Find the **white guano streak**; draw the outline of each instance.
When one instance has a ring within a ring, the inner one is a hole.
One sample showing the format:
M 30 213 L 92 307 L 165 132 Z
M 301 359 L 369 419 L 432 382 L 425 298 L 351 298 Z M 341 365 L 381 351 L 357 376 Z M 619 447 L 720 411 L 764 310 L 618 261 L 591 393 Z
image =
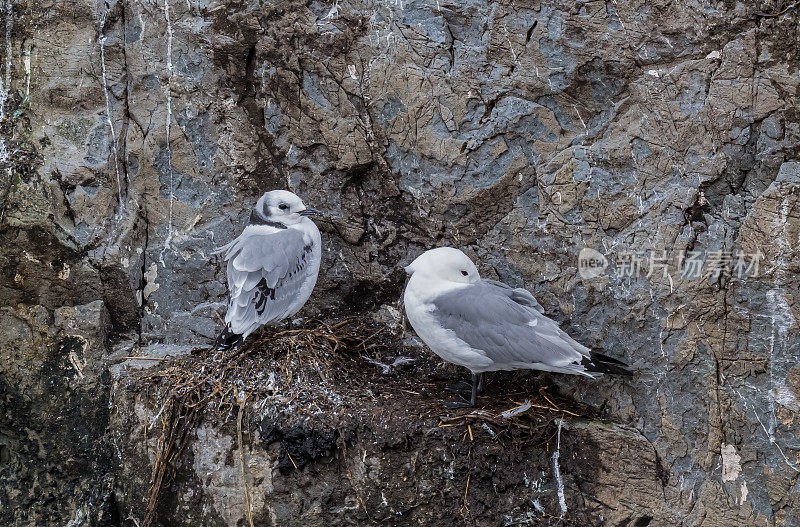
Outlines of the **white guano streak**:
M 167 167 L 169 178 L 169 203 L 168 232 L 164 247 L 159 258 L 163 267 L 163 252 L 169 248 L 171 243 L 173 228 L 173 203 L 174 199 L 173 172 L 171 164 L 172 156 L 170 141 L 170 134 L 172 113 L 171 102 L 171 85 L 173 69 L 172 56 L 172 48 L 173 32 L 171 24 L 169 6 L 168 0 L 164 0 L 165 19 L 167 28 L 167 75 L 166 98 L 166 139 L 167 161 Z
M 13 8 L 10 0 L 6 0 L 4 3 L 6 19 L 5 30 L 5 35 L 6 57 L 4 74 L 0 81 L 0 119 L 5 116 L 5 103 L 7 99 L 10 87 L 11 79 L 12 49 L 11 37 L 13 29 Z
M 105 100 L 106 112 L 106 122 L 110 131 L 115 172 L 118 194 L 119 208 L 117 216 L 121 216 L 124 208 L 124 204 L 122 196 L 121 181 L 119 167 L 117 145 L 116 135 L 111 114 L 111 108 L 107 78 L 107 74 L 104 49 L 105 43 L 104 27 L 106 20 L 107 12 L 103 12 L 101 16 L 98 38 L 100 52 L 102 79 L 102 83 Z
M 11 82 L 12 52 L 12 47 L 11 36 L 13 29 L 13 10 L 11 0 L 5 0 L 4 5 L 5 17 L 6 21 L 5 28 L 5 40 L 6 52 L 5 69 L 2 76 L 0 76 L 0 122 L 5 118 L 5 106 L 8 98 Z M 4 139 L 0 136 L 0 163 L 5 163 L 8 159 L 8 153 Z M 12 169 L 9 165 L 7 169 L 7 175 L 10 180 L 12 174 Z
M 773 226 L 779 234 L 776 238 L 777 257 L 778 261 L 775 265 L 773 276 L 773 287 L 766 294 L 771 330 L 769 340 L 769 351 L 768 372 L 770 380 L 769 393 L 767 400 L 770 414 L 769 429 L 770 442 L 775 442 L 774 432 L 778 424 L 774 397 L 772 393 L 777 384 L 775 378 L 775 362 L 786 356 L 790 330 L 797 322 L 792 313 L 791 307 L 785 299 L 786 289 L 785 285 L 788 265 L 788 258 L 793 252 L 789 241 L 788 224 L 790 205 L 788 198 L 784 197 L 781 203 L 780 211 L 773 221 Z
M 563 419 L 560 418 L 556 420 L 558 424 L 557 443 L 557 447 L 553 454 L 553 465 L 554 475 L 557 485 L 557 490 L 558 500 L 561 511 L 559 518 L 564 518 L 567 512 L 567 508 L 565 500 L 564 485 L 558 462 L 560 454 L 560 436 L 563 423 Z

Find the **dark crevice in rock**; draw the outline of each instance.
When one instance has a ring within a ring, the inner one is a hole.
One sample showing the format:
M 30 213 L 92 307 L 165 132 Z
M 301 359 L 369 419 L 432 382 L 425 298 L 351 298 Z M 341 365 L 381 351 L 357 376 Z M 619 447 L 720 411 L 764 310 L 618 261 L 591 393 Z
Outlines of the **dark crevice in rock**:
M 136 298 L 136 293 L 131 286 L 130 279 L 127 272 L 119 265 L 105 265 L 100 268 L 100 277 L 104 293 L 103 298 L 110 315 L 113 328 L 116 336 L 138 330 L 141 317 L 141 309 Z
M 534 20 L 533 24 L 531 25 L 526 34 L 526 45 L 530 43 L 534 29 L 536 28 L 538 24 L 538 20 Z
M 143 344 L 143 321 L 146 314 L 147 300 L 145 296 L 145 289 L 147 285 L 147 257 L 149 248 L 150 224 L 147 203 L 143 204 L 142 218 L 144 222 L 143 235 L 144 235 L 143 246 L 140 285 L 137 295 L 139 306 L 138 335 L 138 341 L 140 345 Z
M 263 191 L 280 188 L 286 180 L 286 175 L 284 171 L 284 164 L 277 154 L 273 139 L 269 134 L 266 128 L 263 102 L 260 98 L 261 90 L 261 81 L 257 72 L 258 60 L 258 42 L 254 40 L 246 49 L 246 53 L 243 60 L 244 66 L 241 79 L 234 79 L 234 90 L 239 92 L 237 103 L 244 111 L 258 139 L 259 148 L 256 153 L 257 165 L 252 176 L 258 184 L 259 189 Z
M 62 175 L 58 169 L 55 169 L 51 174 L 52 180 L 56 182 L 61 190 L 62 204 L 64 205 L 65 215 L 70 221 L 73 227 L 74 229 L 76 217 L 69 200 L 69 193 L 75 190 L 75 185 L 70 184 L 63 179 Z M 73 235 L 73 233 L 62 226 L 58 223 L 56 223 L 60 228 L 69 241 L 73 243 L 76 250 L 80 245 Z
M 128 7 L 127 2 L 121 2 L 121 28 L 122 36 L 121 40 L 125 88 L 123 92 L 123 115 L 122 124 L 117 142 L 116 154 L 122 169 L 122 179 L 119 184 L 124 186 L 124 191 L 120 189 L 123 201 L 129 207 L 130 176 L 129 172 L 127 151 L 128 139 L 128 130 L 131 119 L 130 103 L 132 79 L 129 74 L 128 57 L 128 49 L 126 36 L 128 29 L 127 11 Z

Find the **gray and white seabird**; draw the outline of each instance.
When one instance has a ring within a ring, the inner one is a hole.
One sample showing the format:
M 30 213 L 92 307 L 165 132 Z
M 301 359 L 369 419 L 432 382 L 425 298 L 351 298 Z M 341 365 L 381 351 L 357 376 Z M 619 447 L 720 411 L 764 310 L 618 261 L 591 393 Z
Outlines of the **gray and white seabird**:
M 483 372 L 501 370 L 533 369 L 594 377 L 604 373 L 629 375 L 624 363 L 592 351 L 576 341 L 558 327 L 556 322 L 543 315 L 543 310 L 531 293 L 524 289 L 510 287 L 498 281 L 481 279 L 474 263 L 460 250 L 448 246 L 426 251 L 405 268 L 410 277 L 404 293 L 404 305 L 409 322 L 423 341 L 444 360 L 468 368 L 472 373 L 472 391 L 469 406 L 474 406 Z M 467 404 L 451 403 L 451 408 Z
M 229 299 L 224 328 L 215 341 L 215 349 L 225 350 L 237 345 L 262 324 L 273 324 L 292 316 L 300 310 L 308 299 L 315 285 L 321 261 L 321 238 L 318 228 L 309 217 L 320 214 L 316 209 L 306 207 L 300 198 L 290 191 L 276 190 L 264 193 L 252 210 L 249 223 L 236 239 L 217 250 L 227 262 L 227 276 Z

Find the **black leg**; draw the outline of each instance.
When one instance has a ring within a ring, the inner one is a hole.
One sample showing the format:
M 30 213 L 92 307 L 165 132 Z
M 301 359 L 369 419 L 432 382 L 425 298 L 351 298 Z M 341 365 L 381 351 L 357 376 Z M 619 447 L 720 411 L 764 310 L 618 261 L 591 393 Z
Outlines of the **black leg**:
M 453 409 L 462 408 L 470 408 L 475 407 L 476 403 L 479 382 L 482 378 L 482 374 L 478 374 L 472 373 L 471 394 L 468 402 L 457 390 L 451 390 L 463 399 L 462 400 L 448 401 L 442 403 L 445 408 Z
M 458 381 L 457 383 L 446 387 L 445 389 L 460 396 L 465 397 L 465 393 L 469 393 L 472 387 L 470 382 L 462 381 Z
M 475 407 L 476 403 L 478 388 L 482 375 L 480 374 L 472 373 L 472 386 L 470 402 L 470 406 Z

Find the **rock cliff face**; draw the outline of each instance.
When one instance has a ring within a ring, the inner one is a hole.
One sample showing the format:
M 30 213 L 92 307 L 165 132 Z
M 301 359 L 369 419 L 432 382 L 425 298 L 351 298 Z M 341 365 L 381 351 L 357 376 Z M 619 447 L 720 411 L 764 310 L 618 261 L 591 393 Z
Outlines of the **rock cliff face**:
M 210 252 L 242 228 L 252 202 L 265 190 L 288 187 L 331 217 L 323 227 L 323 264 L 317 290 L 302 316 L 372 312 L 382 320 L 403 289 L 402 266 L 427 247 L 455 244 L 476 259 L 483 275 L 528 288 L 572 336 L 630 363 L 637 373 L 631 381 L 546 378 L 566 397 L 592 408 L 592 419 L 565 418 L 559 478 L 551 458 L 554 438 L 512 451 L 514 439 L 476 432 L 476 457 L 463 443 L 464 426 L 429 435 L 439 420 L 386 421 L 379 432 L 356 421 L 325 443 L 326 453 L 287 475 L 280 472 L 278 443 L 248 420 L 246 440 L 254 517 L 260 525 L 398 524 L 420 499 L 415 525 L 548 523 L 563 513 L 582 525 L 800 525 L 800 211 L 800 50 L 796 3 L 773 1 L 496 2 L 431 0 L 237 1 L 190 0 L 56 1 L 2 0 L 0 91 L 0 274 L 0 523 L 14 525 L 136 525 L 142 518 L 152 455 L 142 434 L 152 402 L 123 356 L 173 353 L 213 339 L 224 306 L 225 280 Z M 190 457 L 181 462 L 160 510 L 164 525 L 247 525 L 238 485 L 235 422 L 208 415 L 189 436 Z M 609 264 L 598 277 L 583 278 L 577 257 L 584 246 L 601 252 Z M 463 482 L 475 471 L 483 507 L 462 498 Z M 307 438 L 332 427 L 303 428 L 288 420 L 277 429 Z M 340 385 L 341 397 L 361 400 Z

